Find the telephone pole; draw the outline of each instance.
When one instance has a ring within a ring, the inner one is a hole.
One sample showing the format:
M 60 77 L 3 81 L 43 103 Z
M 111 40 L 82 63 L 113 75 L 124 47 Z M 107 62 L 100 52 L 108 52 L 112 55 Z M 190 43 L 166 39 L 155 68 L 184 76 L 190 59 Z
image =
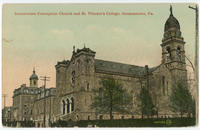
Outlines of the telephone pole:
M 44 110 L 44 115 L 43 122 L 43 126 L 46 127 L 46 98 L 45 100 L 46 92 L 46 82 L 51 80 L 49 80 L 50 78 L 51 77 L 44 76 L 40 76 L 41 79 L 39 79 L 44 81 L 44 87 L 43 85 L 44 89 L 44 100 L 43 98 L 44 102 L 44 108 L 43 106 Z
M 197 5 L 196 3 L 196 7 L 189 6 L 189 8 L 195 10 L 196 19 L 195 24 L 195 60 L 194 58 L 195 65 L 195 69 L 194 73 L 195 75 L 195 79 L 196 95 L 196 118 L 197 116 L 196 121 L 197 124 L 198 122 L 198 108 L 199 104 L 198 101 L 199 97 L 198 90 L 198 71 L 199 73 L 198 66 L 198 56 L 199 58 L 198 51 L 199 48 L 198 43 L 199 43 L 198 38 L 198 33 L 199 29 L 198 20 L 199 15 L 198 12 L 199 10 Z
M 6 102 L 7 94 L 4 94 L 2 95 L 4 99 L 4 109 L 6 106 Z

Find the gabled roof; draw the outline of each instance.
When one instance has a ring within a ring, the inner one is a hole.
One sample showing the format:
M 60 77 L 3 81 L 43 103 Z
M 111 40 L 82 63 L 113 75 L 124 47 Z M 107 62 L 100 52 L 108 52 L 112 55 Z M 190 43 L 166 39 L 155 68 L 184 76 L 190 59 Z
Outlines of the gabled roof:
M 98 72 L 106 72 L 104 73 L 108 72 L 106 73 L 118 74 L 130 76 L 136 76 L 143 75 L 145 72 L 145 67 L 138 66 L 127 64 L 120 63 L 109 61 L 102 60 L 98 59 L 95 59 L 95 71 Z

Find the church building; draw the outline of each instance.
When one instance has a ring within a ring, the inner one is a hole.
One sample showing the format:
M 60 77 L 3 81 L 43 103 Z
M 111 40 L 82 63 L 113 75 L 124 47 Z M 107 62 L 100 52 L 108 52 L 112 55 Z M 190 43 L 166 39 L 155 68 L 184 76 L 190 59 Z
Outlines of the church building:
M 102 78 L 110 76 L 117 80 L 122 84 L 123 88 L 127 90 L 133 97 L 133 109 L 129 111 L 133 114 L 124 114 L 114 113 L 113 116 L 114 119 L 126 118 L 141 118 L 141 114 L 138 108 L 137 103 L 137 96 L 142 86 L 145 85 L 149 88 L 151 94 L 159 117 L 175 117 L 179 115 L 172 112 L 169 106 L 170 105 L 169 96 L 172 90 L 174 84 L 181 80 L 187 84 L 187 73 L 185 59 L 185 51 L 184 47 L 185 43 L 183 38 L 181 34 L 180 25 L 178 21 L 174 16 L 172 11 L 172 7 L 170 7 L 170 14 L 164 26 L 164 33 L 162 41 L 160 45 L 162 50 L 162 59 L 161 64 L 155 67 L 149 68 L 148 65 L 138 66 L 130 64 L 126 64 L 110 61 L 100 59 L 96 59 L 95 56 L 96 52 L 90 49 L 85 47 L 81 49 L 73 49 L 72 56 L 70 60 L 60 62 L 59 61 L 55 67 L 56 69 L 56 97 L 54 113 L 55 117 L 55 120 L 84 120 L 105 119 L 109 119 L 109 114 L 97 113 L 93 109 L 89 108 L 93 101 L 95 95 L 92 90 L 98 90 L 101 86 L 100 82 Z

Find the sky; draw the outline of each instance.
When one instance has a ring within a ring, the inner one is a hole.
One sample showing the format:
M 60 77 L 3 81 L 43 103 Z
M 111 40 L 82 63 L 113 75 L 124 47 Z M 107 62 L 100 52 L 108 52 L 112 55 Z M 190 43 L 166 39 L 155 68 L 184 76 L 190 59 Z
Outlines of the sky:
M 25 84 L 29 87 L 29 78 L 31 75 L 34 67 L 38 76 L 47 76 L 51 77 L 49 82 L 47 83 L 47 87 L 55 87 L 56 75 L 55 66 L 58 61 L 66 60 L 70 60 L 72 53 L 73 47 L 79 48 L 88 47 L 96 52 L 95 58 L 100 59 L 124 63 L 142 66 L 149 65 L 150 68 L 159 65 L 161 62 L 161 46 L 164 30 L 164 25 L 169 16 L 170 12 L 169 10 L 170 4 L 166 3 L 167 4 L 140 4 L 135 4 L 3 4 L 2 35 L 2 93 L 7 95 L 6 105 L 8 106 L 12 105 L 12 98 L 14 89 L 19 88 L 21 84 Z M 193 62 L 194 58 L 195 26 L 195 14 L 194 10 L 189 9 L 187 5 L 195 6 L 194 4 L 182 3 L 177 4 L 173 3 L 173 14 L 178 20 L 180 24 L 182 35 L 186 43 L 185 47 L 186 54 Z M 21 13 L 49 13 L 70 12 L 74 13 L 83 12 L 87 13 L 90 12 L 124 12 L 145 13 L 146 15 L 118 15 L 120 16 L 108 15 L 104 16 L 100 15 L 97 16 L 91 15 L 14 15 Z M 39 79 L 39 87 L 44 83 Z M 152 15 L 147 15 L 150 11 Z

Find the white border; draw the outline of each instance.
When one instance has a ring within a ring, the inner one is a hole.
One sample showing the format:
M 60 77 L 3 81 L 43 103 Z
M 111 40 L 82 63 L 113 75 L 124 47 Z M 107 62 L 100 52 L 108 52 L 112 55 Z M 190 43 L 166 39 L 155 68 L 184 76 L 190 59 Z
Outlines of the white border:
M 197 3 L 199 7 L 200 1 L 198 0 L 0 0 L 0 8 L 1 6 L 0 15 L 0 19 L 1 17 L 0 23 L 1 27 L 0 25 L 1 32 L 0 30 L 0 40 L 1 38 L 2 39 L 2 8 L 3 4 L 10 3 L 16 4 L 19 3 L 27 4 L 36 3 L 50 4 L 57 3 L 57 4 L 62 3 Z M 160 128 L 155 127 L 149 128 L 141 128 L 137 127 L 129 128 L 125 128 L 121 127 L 117 128 L 90 128 L 93 129 L 126 129 L 133 130 L 131 129 L 139 130 L 143 129 L 152 130 L 156 129 L 158 130 L 163 129 L 180 130 L 184 130 L 188 129 L 193 130 L 200 130 L 200 121 L 198 121 L 198 126 L 196 127 L 186 127 L 181 128 L 175 127 L 166 128 L 158 127 Z M 0 73 L 1 71 L 0 77 L 0 82 L 2 87 L 2 40 L 1 41 L 0 50 Z M 0 112 L 0 118 L 1 116 L 0 123 L 0 129 L 25 129 L 23 128 L 8 128 L 2 127 L 2 112 Z M 53 128 L 56 129 L 70 129 L 68 130 L 77 129 L 89 129 L 87 128 Z M 0 108 L 2 108 L 2 96 L 0 96 Z M 39 128 L 42 129 L 54 129 L 52 128 Z M 27 129 L 35 129 L 33 128 L 24 128 Z M 0 91 L 0 95 L 2 95 L 2 91 Z M 199 90 L 199 95 L 200 93 L 200 88 Z M 200 120 L 200 115 L 199 118 Z M 200 104 L 199 105 L 200 107 Z

